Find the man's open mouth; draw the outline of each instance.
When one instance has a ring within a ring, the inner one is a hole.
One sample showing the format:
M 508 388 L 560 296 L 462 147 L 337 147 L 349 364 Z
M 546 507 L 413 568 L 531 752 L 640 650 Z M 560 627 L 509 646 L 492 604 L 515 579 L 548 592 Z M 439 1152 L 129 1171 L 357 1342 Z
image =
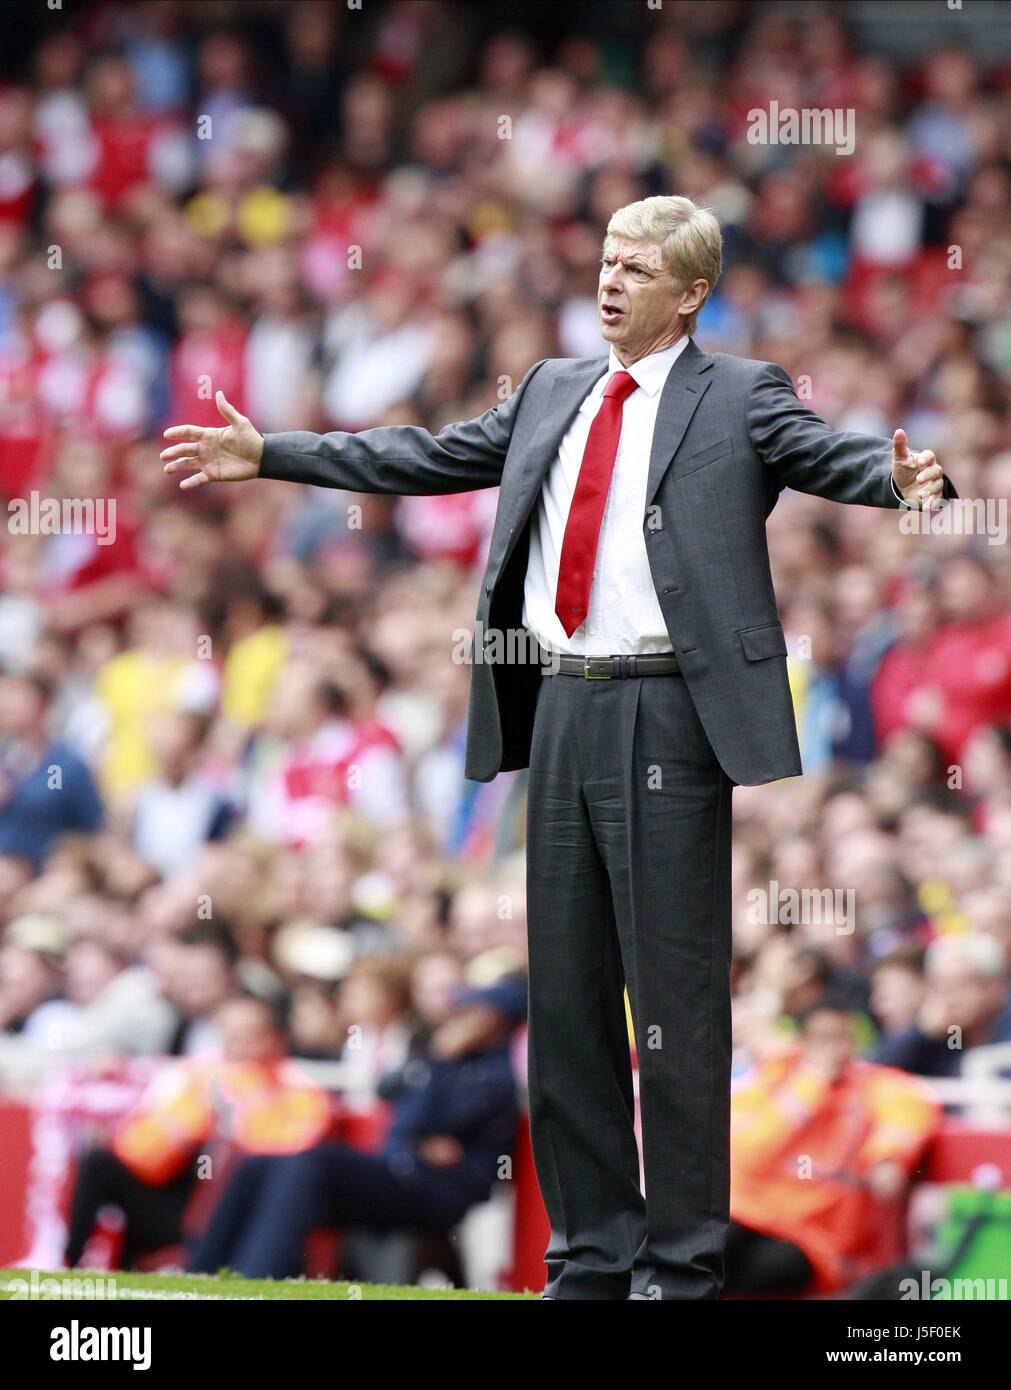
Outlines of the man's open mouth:
M 623 315 L 623 311 L 615 306 L 607 304 L 603 304 L 600 311 L 601 316 L 605 323 L 614 323 Z

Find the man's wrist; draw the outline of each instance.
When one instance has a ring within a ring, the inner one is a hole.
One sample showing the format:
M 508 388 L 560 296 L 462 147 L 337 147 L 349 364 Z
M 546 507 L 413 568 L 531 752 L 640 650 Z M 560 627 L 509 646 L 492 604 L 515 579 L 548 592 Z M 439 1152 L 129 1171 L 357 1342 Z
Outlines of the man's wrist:
M 892 491 L 901 506 L 911 509 L 923 510 L 923 499 L 918 498 L 912 501 L 905 499 L 895 483 L 894 473 L 890 472 L 889 477 Z M 932 510 L 937 510 L 948 503 L 952 497 L 958 496 L 946 475 L 943 479 L 942 495 L 932 501 Z
M 889 476 L 892 492 L 902 506 L 912 509 L 922 510 L 922 504 L 920 501 L 912 502 L 907 501 L 897 487 L 895 481 L 894 473 L 890 472 Z

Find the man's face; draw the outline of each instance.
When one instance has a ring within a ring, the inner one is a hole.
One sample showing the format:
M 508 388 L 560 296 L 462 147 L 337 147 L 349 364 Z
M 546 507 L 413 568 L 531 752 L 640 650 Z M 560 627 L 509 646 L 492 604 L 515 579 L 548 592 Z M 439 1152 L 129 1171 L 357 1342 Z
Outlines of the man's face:
M 234 990 L 234 977 L 230 966 L 222 953 L 210 945 L 192 944 L 182 946 L 175 961 L 169 997 L 188 1018 L 205 1017 L 214 1011 Z
M 680 306 L 693 311 L 699 299 L 699 289 L 681 290 L 664 264 L 659 243 L 612 236 L 605 239 L 598 285 L 598 317 L 602 335 L 627 364 L 670 345 L 682 336 L 685 316 L 678 312 Z M 696 287 L 705 283 L 697 280 Z
M 236 999 L 223 1004 L 216 1017 L 223 1053 L 229 1062 L 265 1062 L 284 1055 L 284 1041 L 266 1007 L 257 1000 Z
M 1001 981 L 986 977 L 972 967 L 971 963 L 955 958 L 947 958 L 936 963 L 930 973 L 928 984 L 928 997 L 930 1003 L 947 1027 L 956 1026 L 965 1029 L 975 1028 L 1000 1006 L 1004 994 Z
M 839 1078 L 853 1057 L 853 1039 L 851 1023 L 846 1013 L 834 1010 L 824 1009 L 810 1015 L 801 1031 L 801 1043 L 808 1062 L 832 1080 Z
M 411 983 L 412 1000 L 416 1011 L 426 1023 L 436 1027 L 454 1012 L 456 994 L 463 984 L 463 973 L 459 962 L 447 953 L 440 953 L 423 959 L 416 964 Z
M 0 680 L 0 734 L 16 738 L 29 733 L 41 717 L 45 702 L 39 691 L 28 681 L 22 680 L 15 676 L 2 676 Z
M 881 966 L 873 979 L 871 1001 L 874 1012 L 888 1031 L 897 1032 L 913 1023 L 923 1000 L 925 989 L 924 979 L 917 971 L 902 966 Z

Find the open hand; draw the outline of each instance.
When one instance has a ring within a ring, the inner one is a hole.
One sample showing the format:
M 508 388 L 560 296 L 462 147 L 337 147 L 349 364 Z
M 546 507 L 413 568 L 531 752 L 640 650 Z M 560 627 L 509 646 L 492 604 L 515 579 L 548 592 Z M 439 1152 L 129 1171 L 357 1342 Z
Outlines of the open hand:
M 892 474 L 897 490 L 909 505 L 925 510 L 933 509 L 943 496 L 943 471 L 932 450 L 916 452 L 909 449 L 907 433 L 900 428 L 893 434 L 893 455 Z
M 170 427 L 163 432 L 166 439 L 186 441 L 163 450 L 160 455 L 167 475 L 186 471 L 192 475 L 180 480 L 180 489 L 191 489 L 212 481 L 235 482 L 251 479 L 258 475 L 264 440 L 250 421 L 233 407 L 219 389 L 214 398 L 220 414 L 230 423 L 224 428 L 183 425 Z

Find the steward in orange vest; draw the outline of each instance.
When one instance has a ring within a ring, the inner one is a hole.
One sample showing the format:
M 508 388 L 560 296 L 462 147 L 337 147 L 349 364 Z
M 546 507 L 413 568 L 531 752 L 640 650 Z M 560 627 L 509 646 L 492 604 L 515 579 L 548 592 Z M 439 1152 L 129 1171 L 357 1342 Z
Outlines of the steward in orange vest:
M 842 1008 L 816 1004 L 805 1017 L 798 1045 L 788 1045 L 759 1061 L 734 1084 L 731 1112 L 731 1219 L 742 1226 L 800 1248 L 815 1273 L 808 1292 L 829 1292 L 843 1287 L 860 1272 L 875 1244 L 882 1203 L 899 1196 L 941 1119 L 941 1107 L 924 1082 L 898 1070 L 855 1058 L 850 1017 Z M 733 1281 L 728 1259 L 728 1285 Z

